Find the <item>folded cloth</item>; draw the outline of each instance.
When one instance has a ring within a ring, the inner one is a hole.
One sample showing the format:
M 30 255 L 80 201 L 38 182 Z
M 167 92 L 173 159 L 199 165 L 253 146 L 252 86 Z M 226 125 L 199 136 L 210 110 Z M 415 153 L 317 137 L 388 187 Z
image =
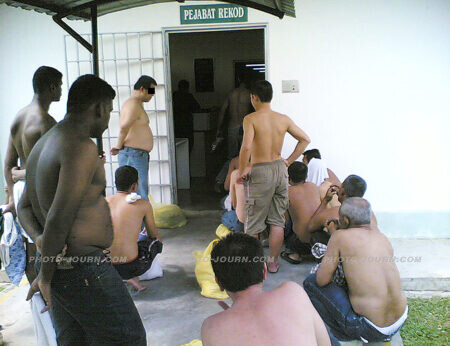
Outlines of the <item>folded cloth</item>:
M 141 199 L 141 196 L 134 192 L 131 193 L 126 196 L 126 202 L 130 204 L 135 202 Z
M 23 180 L 19 180 L 14 184 L 13 191 L 13 195 L 16 208 L 16 212 L 18 209 L 19 203 L 24 191 L 25 187 L 25 181 Z M 18 224 L 20 233 L 26 238 L 29 243 L 33 243 L 33 242 L 32 238 L 28 235 L 21 225 L 19 220 L 18 218 L 16 219 Z
M 34 325 L 37 341 L 37 345 L 42 346 L 57 346 L 56 335 L 50 316 L 49 311 L 41 313 L 42 309 L 45 307 L 45 303 L 40 293 L 36 293 L 32 298 L 30 302 Z
M 337 285 L 342 287 L 346 287 L 347 285 L 342 264 L 340 259 L 339 258 L 339 263 L 335 272 L 333 276 L 333 282 Z M 316 243 L 311 247 L 311 252 L 315 258 L 320 259 L 326 254 L 327 249 L 327 245 L 320 243 Z M 317 264 L 312 267 L 310 274 L 311 273 L 312 274 L 316 273 L 320 265 L 321 264 Z
M 11 213 L 9 212 L 4 214 L 3 233 L 2 237 L 0 239 L 0 256 L 2 263 L 11 282 L 16 285 L 19 285 L 25 270 L 26 262 L 26 254 L 24 244 L 19 230 L 19 226 Z M 3 209 L 7 206 L 1 206 L 0 208 Z
M 309 161 L 308 166 L 308 171 L 307 175 L 306 182 L 310 182 L 316 184 L 314 185 L 320 186 L 323 182 L 324 180 L 329 178 L 327 167 L 324 161 L 320 159 L 319 159 L 314 158 Z

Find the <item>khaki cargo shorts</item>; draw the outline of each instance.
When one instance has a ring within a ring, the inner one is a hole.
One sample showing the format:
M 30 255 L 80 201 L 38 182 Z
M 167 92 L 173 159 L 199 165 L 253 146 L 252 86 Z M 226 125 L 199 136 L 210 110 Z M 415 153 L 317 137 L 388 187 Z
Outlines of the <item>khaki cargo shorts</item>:
M 273 162 L 254 164 L 248 179 L 245 183 L 245 192 L 246 196 L 245 209 L 245 233 L 252 235 L 258 234 L 265 230 L 267 225 L 271 225 L 285 227 L 285 213 L 288 207 L 289 202 L 288 193 L 288 177 L 287 168 L 285 164 L 281 159 Z

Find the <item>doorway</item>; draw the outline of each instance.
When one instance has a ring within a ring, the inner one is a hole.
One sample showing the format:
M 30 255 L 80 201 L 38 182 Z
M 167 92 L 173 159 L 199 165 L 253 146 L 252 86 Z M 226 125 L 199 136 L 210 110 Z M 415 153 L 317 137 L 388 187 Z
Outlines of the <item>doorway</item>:
M 246 84 L 259 79 L 265 79 L 267 71 L 266 60 L 265 25 L 224 28 L 178 28 L 165 30 L 166 45 L 169 49 L 167 60 L 167 91 L 169 95 L 170 118 L 171 126 L 174 131 L 175 163 L 171 165 L 176 169 L 176 202 L 183 208 L 198 210 L 220 209 L 221 200 L 227 195 L 223 185 L 228 169 L 227 138 L 227 122 L 223 123 L 225 138 L 215 151 L 211 150 L 216 138 L 218 119 L 222 106 L 232 90 L 238 87 L 244 76 L 249 77 Z M 184 94 L 180 93 L 180 86 Z M 225 121 L 228 116 L 225 112 Z M 180 103 L 185 106 L 180 108 Z

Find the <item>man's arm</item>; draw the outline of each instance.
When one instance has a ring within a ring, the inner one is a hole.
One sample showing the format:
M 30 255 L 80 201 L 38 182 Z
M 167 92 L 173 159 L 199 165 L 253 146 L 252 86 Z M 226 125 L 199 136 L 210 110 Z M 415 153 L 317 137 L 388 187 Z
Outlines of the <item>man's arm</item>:
M 20 180 L 25 180 L 26 176 L 26 169 L 20 169 L 20 167 L 15 167 L 11 169 L 12 178 L 14 183 Z
M 232 201 L 232 205 L 235 210 L 236 210 L 237 206 L 237 200 L 235 184 L 237 183 L 236 175 L 238 175 L 238 172 L 237 174 L 233 172 L 231 175 L 230 192 L 230 196 Z
M 316 281 L 318 286 L 324 286 L 328 284 L 332 281 L 334 273 L 337 268 L 339 261 L 339 242 L 340 234 L 335 232 L 331 237 L 328 243 L 327 250 L 317 271 L 316 276 Z
M 254 136 L 255 135 L 254 130 L 253 124 L 249 116 L 244 117 L 243 125 L 244 135 L 239 157 L 239 169 L 240 179 L 244 178 L 247 173 L 248 175 L 249 169 L 249 163 Z
M 219 136 L 222 132 L 222 127 L 225 116 L 226 113 L 229 106 L 229 97 L 228 95 L 222 106 L 218 116 L 218 121 L 217 126 L 216 137 L 220 137 Z
M 8 207 L 4 210 L 4 214 L 9 211 L 15 212 L 15 206 L 14 202 L 13 191 L 14 183 L 12 175 L 12 169 L 18 165 L 19 156 L 14 146 L 11 135 L 10 136 L 5 159 L 5 163 L 4 174 L 8 189 L 9 193 L 9 202 Z
M 157 238 L 161 243 L 162 241 L 161 236 L 160 236 L 156 227 L 155 221 L 154 218 L 154 214 L 152 206 L 149 202 L 145 201 L 146 203 L 146 207 L 145 205 L 146 210 L 144 218 L 144 224 L 147 231 L 147 234 L 154 238 Z
M 287 164 L 289 165 L 296 161 L 304 151 L 311 141 L 308 135 L 301 129 L 290 119 L 289 120 L 289 125 L 287 131 L 290 134 L 296 139 L 297 139 L 298 143 L 295 149 L 292 154 L 291 154 L 287 160 Z
M 228 171 L 224 184 L 224 189 L 227 191 L 231 190 L 230 189 L 230 185 L 231 175 L 234 170 L 240 168 L 238 167 L 239 163 L 239 157 L 235 157 L 230 161 Z
M 44 230 L 42 226 L 37 219 L 34 214 L 31 203 L 29 199 L 26 186 L 25 188 L 18 206 L 18 215 L 20 223 L 27 233 L 32 239 L 36 245 L 39 251 L 42 245 L 41 243 L 43 231 Z
M 128 105 L 123 107 L 121 114 L 120 125 L 120 129 L 116 146 L 111 149 L 111 155 L 117 155 L 119 151 L 123 149 L 124 142 L 128 134 L 130 129 L 133 125 L 137 118 L 136 114 L 138 114 L 138 106 L 134 103 L 129 103 Z

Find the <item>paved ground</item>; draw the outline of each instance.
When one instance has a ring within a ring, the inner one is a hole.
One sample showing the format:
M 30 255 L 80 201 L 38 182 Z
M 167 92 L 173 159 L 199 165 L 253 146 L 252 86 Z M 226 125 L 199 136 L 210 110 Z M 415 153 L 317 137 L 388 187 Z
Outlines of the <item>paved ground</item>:
M 146 282 L 149 288 L 134 299 L 146 327 L 149 345 L 182 345 L 200 337 L 200 330 L 202 322 L 206 317 L 221 310 L 215 300 L 202 297 L 194 273 L 194 262 L 193 251 L 204 249 L 210 241 L 215 238 L 214 232 L 219 223 L 219 217 L 205 216 L 191 219 L 186 227 L 176 230 L 161 230 L 165 244 L 164 252 L 160 257 L 165 273 L 164 277 Z M 450 240 L 423 241 L 394 239 L 392 242 L 399 260 L 398 265 L 403 280 L 414 290 L 414 279 L 422 279 L 421 287 L 430 290 L 426 283 L 431 278 L 436 278 L 436 283 L 431 290 L 444 287 L 444 291 L 448 291 L 449 268 L 444 265 L 450 261 Z M 30 309 L 25 300 L 27 285 L 8 292 L 0 291 L 0 323 L 4 329 L 3 333 L 4 339 L 9 345 L 36 345 Z M 287 280 L 292 280 L 301 283 L 310 271 L 311 263 L 294 266 L 282 261 L 279 273 L 269 276 L 264 289 L 270 289 Z M 420 261 L 407 263 L 409 257 L 421 257 Z M 402 345 L 401 340 L 396 339 L 393 345 Z M 406 257 L 405 262 L 401 262 L 402 257 Z

